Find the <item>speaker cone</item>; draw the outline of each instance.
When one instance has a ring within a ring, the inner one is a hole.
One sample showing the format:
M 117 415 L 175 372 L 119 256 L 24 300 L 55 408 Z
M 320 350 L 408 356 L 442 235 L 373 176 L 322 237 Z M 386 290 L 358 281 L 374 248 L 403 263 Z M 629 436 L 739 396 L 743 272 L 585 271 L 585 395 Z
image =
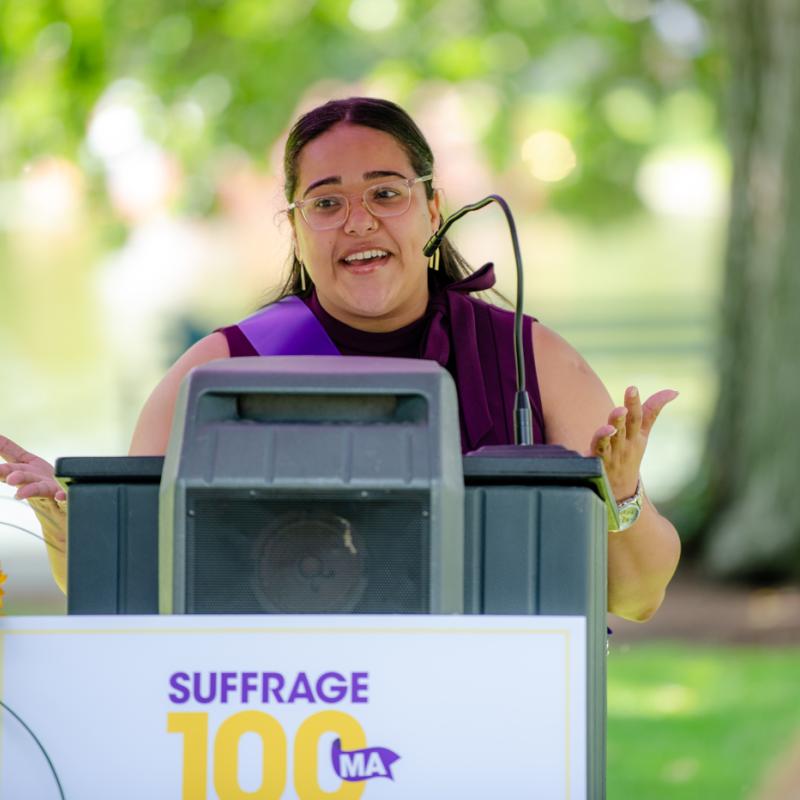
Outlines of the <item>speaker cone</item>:
M 252 579 L 254 593 L 263 610 L 270 613 L 351 613 L 363 595 L 367 582 L 367 554 L 363 539 L 346 518 L 328 513 L 287 514 L 278 518 L 257 537 L 254 547 L 255 570 Z

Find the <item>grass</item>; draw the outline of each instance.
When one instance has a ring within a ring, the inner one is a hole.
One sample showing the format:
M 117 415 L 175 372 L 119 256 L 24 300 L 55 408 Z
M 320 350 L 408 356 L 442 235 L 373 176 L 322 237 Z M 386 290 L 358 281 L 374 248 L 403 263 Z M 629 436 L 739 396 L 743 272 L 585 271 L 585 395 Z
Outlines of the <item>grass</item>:
M 730 648 L 664 644 L 631 645 L 614 648 L 613 641 L 608 663 L 608 800 L 716 800 L 745 800 L 753 796 L 768 769 L 800 734 L 800 649 Z

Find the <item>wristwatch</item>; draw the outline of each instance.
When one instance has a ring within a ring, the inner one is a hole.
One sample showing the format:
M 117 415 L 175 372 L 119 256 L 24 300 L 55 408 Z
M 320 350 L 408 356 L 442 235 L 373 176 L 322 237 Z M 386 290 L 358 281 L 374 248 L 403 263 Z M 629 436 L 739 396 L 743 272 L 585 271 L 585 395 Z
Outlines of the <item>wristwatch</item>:
M 641 479 L 638 479 L 635 494 L 631 497 L 617 503 L 620 524 L 619 528 L 608 531 L 612 533 L 623 531 L 631 527 L 638 519 L 642 510 L 643 498 Z

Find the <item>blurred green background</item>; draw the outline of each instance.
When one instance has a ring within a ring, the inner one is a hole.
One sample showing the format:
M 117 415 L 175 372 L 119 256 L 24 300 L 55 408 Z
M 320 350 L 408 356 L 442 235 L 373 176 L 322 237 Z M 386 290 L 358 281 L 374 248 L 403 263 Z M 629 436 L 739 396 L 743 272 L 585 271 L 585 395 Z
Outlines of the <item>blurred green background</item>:
M 451 211 L 494 190 L 507 197 L 519 223 L 527 275 L 525 309 L 562 333 L 587 357 L 617 398 L 631 382 L 647 393 L 670 385 L 682 393 L 659 422 L 644 472 L 652 496 L 672 495 L 696 471 L 715 389 L 713 353 L 728 191 L 728 157 L 720 136 L 719 95 L 724 66 L 705 5 L 644 0 L 550 3 L 540 0 L 300 0 L 290 4 L 260 0 L 112 4 L 91 0 L 11 2 L 0 5 L 0 164 L 0 358 L 5 378 L 0 415 L 1 432 L 42 455 L 124 453 L 141 403 L 173 358 L 193 339 L 252 310 L 278 280 L 290 249 L 280 166 L 283 135 L 297 114 L 330 97 L 367 94 L 389 97 L 408 109 L 429 137 L 437 157 L 437 178 Z M 514 292 L 512 253 L 502 214 L 490 208 L 457 226 L 455 237 L 472 264 L 496 261 L 501 291 Z
M 561 333 L 584 354 L 617 399 L 631 382 L 646 394 L 670 386 L 682 394 L 659 419 L 644 463 L 644 480 L 655 501 L 673 499 L 699 472 L 718 385 L 717 358 L 732 166 L 724 132 L 726 91 L 731 70 L 719 24 L 720 6 L 700 0 L 205 0 L 164 4 L 143 0 L 2 0 L 0 15 L 0 432 L 42 456 L 124 454 L 140 406 L 168 365 L 193 340 L 252 311 L 280 278 L 290 251 L 280 164 L 284 133 L 299 113 L 331 97 L 365 94 L 387 97 L 407 108 L 432 143 L 449 211 L 494 191 L 508 198 L 518 220 L 526 271 L 525 309 Z M 610 660 L 610 797 L 750 797 L 800 721 L 796 696 L 746 753 L 728 748 L 730 731 L 758 724 L 743 712 L 771 714 L 775 698 L 760 695 L 756 683 L 779 668 L 788 692 L 799 656 L 786 650 L 784 667 L 721 650 L 709 654 L 702 670 L 683 669 L 692 651 L 628 641 L 624 625 Z M 64 602 L 50 582 L 42 544 L 31 535 L 0 525 L 0 563 L 7 573 L 5 613 L 62 613 Z M 501 292 L 514 294 L 512 253 L 502 214 L 491 208 L 460 223 L 454 238 L 473 265 L 496 261 Z M 676 668 L 664 706 L 643 713 L 638 694 L 665 684 L 653 678 L 654 664 Z M 722 694 L 726 684 L 707 678 L 738 663 L 718 726 L 710 725 L 708 685 Z M 0 485 L 0 520 L 36 530 L 32 513 Z M 676 747 L 648 755 L 648 739 L 671 731 Z M 732 752 L 746 774 L 720 783 Z M 704 741 L 704 749 L 683 752 L 687 736 Z M 677 713 L 685 727 L 664 727 Z

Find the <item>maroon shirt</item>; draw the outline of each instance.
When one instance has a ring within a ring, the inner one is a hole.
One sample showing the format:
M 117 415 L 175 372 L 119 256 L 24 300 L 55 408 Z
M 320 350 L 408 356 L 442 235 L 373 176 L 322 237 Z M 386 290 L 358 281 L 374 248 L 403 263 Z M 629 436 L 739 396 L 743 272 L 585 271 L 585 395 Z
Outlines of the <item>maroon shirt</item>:
M 459 401 L 462 449 L 466 453 L 484 445 L 513 444 L 513 409 L 516 380 L 513 345 L 513 313 L 470 296 L 469 292 L 486 290 L 495 283 L 492 265 L 488 264 L 465 279 L 448 285 L 432 286 L 429 304 L 423 317 L 395 331 L 376 333 L 354 329 L 328 314 L 321 306 L 315 292 L 303 300 L 343 356 L 427 358 L 437 361 L 449 371 L 455 380 Z M 527 317 L 524 328 L 526 384 L 532 407 L 534 443 L 544 443 L 544 423 L 530 331 L 532 318 Z M 231 357 L 260 355 L 237 325 L 218 329 L 226 336 Z

